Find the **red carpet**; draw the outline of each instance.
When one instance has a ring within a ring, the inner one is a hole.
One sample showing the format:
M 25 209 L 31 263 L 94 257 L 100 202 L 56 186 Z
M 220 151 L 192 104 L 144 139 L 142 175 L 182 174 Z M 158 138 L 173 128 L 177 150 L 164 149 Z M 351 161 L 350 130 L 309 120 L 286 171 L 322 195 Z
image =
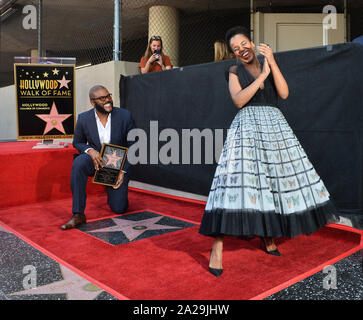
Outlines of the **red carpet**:
M 73 149 L 31 150 L 33 143 L 0 143 L 0 158 L 6 165 L 0 179 L 0 224 L 60 263 L 70 268 L 108 292 L 121 299 L 183 299 L 261 299 L 320 270 L 326 265 L 331 264 L 356 251 L 363 247 L 361 231 L 346 227 L 326 227 L 310 236 L 301 236 L 294 239 L 281 239 L 277 241 L 282 257 L 269 256 L 259 249 L 259 239 L 247 241 L 227 237 L 224 246 L 223 266 L 225 270 L 221 278 L 216 278 L 208 272 L 209 252 L 213 239 L 197 234 L 204 208 L 204 203 L 190 202 L 143 193 L 130 188 L 129 197 L 130 205 L 128 213 L 147 210 L 196 224 L 192 227 L 120 245 L 114 246 L 79 230 L 61 231 L 60 226 L 70 218 L 72 205 L 69 183 Z M 113 215 L 106 203 L 106 197 L 100 193 L 103 188 L 90 182 L 86 213 L 89 222 Z
M 63 199 L 71 197 L 70 182 L 70 175 L 73 158 L 73 154 L 77 152 L 71 145 L 67 148 L 57 149 L 32 149 L 38 142 L 9 142 L 7 143 L 0 143 L 0 160 L 4 164 L 0 179 L 1 192 L 0 193 L 0 208 L 5 208 L 18 205 L 58 199 Z M 100 185 L 90 184 L 89 191 L 92 194 L 97 194 L 102 190 Z
M 281 239 L 277 242 L 283 257 L 278 257 L 267 255 L 259 249 L 258 239 L 247 241 L 232 238 L 226 239 L 224 249 L 224 274 L 218 279 L 209 274 L 208 269 L 209 250 L 213 240 L 199 235 L 197 226 L 117 246 L 110 245 L 78 230 L 63 231 L 58 227 L 70 217 L 71 199 L 29 205 L 0 210 L 0 219 L 5 226 L 14 230 L 26 240 L 36 245 L 53 258 L 66 264 L 95 282 L 102 288 L 120 298 L 139 299 L 258 299 L 300 279 L 315 272 L 362 247 L 361 234 L 330 227 L 326 227 L 310 236 L 301 236 L 292 240 Z M 144 194 L 130 190 L 130 212 L 147 209 L 184 220 L 199 222 L 203 211 L 203 206 Z M 90 196 L 88 202 L 87 213 L 89 220 L 112 215 L 106 205 L 106 198 L 102 196 Z

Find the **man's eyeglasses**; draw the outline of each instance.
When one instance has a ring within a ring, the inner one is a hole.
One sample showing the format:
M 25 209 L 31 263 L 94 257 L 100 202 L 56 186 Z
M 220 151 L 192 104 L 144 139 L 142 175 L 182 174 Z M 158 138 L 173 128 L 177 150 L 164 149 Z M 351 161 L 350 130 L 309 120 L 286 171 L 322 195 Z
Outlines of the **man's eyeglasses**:
M 92 100 L 101 100 L 103 102 L 111 98 L 112 96 L 112 95 L 110 92 L 109 94 L 105 96 L 101 96 L 96 98 L 92 98 Z
M 154 40 L 161 40 L 161 37 L 159 36 L 153 36 L 149 39 Z

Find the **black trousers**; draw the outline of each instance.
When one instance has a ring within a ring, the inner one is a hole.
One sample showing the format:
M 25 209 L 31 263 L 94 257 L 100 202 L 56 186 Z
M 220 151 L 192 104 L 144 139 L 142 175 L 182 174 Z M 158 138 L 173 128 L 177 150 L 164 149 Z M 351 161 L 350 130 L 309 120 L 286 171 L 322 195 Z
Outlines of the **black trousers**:
M 91 158 L 88 154 L 84 153 L 79 155 L 74 159 L 72 167 L 71 176 L 71 188 L 73 197 L 72 212 L 77 213 L 84 214 L 86 206 L 86 189 L 88 177 L 93 176 L 95 172 L 94 164 Z M 112 211 L 117 214 L 121 214 L 125 212 L 128 206 L 128 185 L 129 179 L 126 172 L 122 185 L 118 189 L 114 189 L 111 187 L 106 187 L 107 194 L 108 198 L 108 203 Z

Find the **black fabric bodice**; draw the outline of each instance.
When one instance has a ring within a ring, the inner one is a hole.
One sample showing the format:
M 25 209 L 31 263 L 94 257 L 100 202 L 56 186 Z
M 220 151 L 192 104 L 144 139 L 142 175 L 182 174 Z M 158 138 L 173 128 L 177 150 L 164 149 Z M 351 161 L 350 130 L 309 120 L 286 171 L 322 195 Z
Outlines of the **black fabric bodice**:
M 272 105 L 278 107 L 278 97 L 272 73 L 271 71 L 269 75 L 264 82 L 264 89 L 259 88 L 259 89 L 256 93 L 246 105 Z M 242 88 L 248 87 L 256 79 L 252 75 L 243 65 L 238 59 L 237 63 L 229 67 L 229 71 L 237 75 Z M 264 63 L 264 57 L 258 57 L 261 67 L 261 71 Z

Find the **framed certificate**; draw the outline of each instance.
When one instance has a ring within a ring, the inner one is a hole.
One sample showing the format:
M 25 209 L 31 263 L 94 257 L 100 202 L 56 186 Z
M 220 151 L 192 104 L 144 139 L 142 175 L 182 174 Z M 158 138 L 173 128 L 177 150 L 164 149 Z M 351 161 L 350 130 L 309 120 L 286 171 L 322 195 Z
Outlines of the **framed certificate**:
M 105 165 L 96 170 L 93 180 L 94 183 L 100 184 L 108 186 L 112 186 L 116 185 L 117 179 L 126 159 L 128 148 L 111 144 L 104 143 L 101 150 L 101 157 L 105 160 Z

